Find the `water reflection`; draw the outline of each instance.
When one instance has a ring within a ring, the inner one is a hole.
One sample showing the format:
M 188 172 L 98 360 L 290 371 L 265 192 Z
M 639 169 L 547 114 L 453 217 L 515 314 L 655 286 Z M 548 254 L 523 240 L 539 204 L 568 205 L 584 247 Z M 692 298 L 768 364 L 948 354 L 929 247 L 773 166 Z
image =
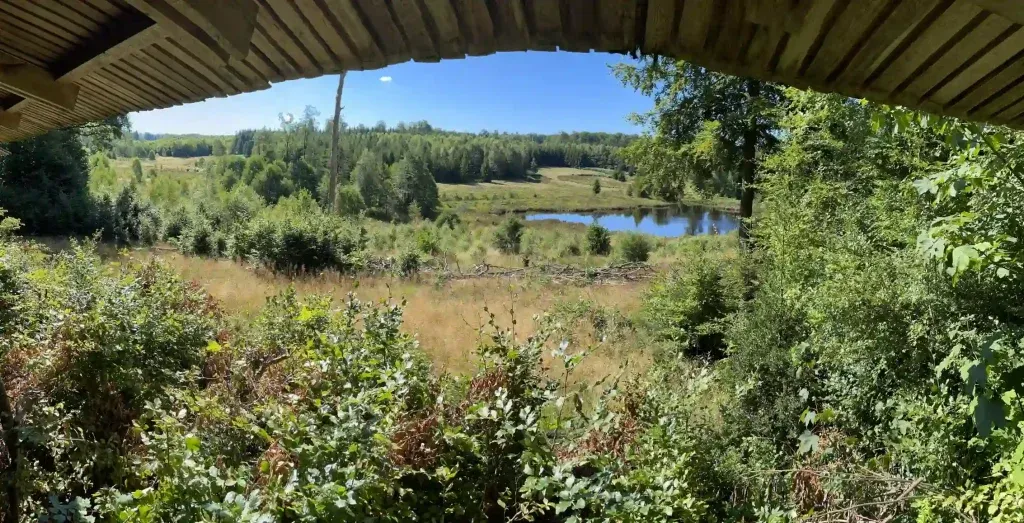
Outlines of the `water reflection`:
M 724 211 L 696 206 L 672 206 L 674 207 L 636 208 L 631 211 L 621 211 L 581 213 L 531 213 L 526 215 L 527 221 L 546 220 L 555 220 L 570 223 L 590 224 L 595 221 L 612 231 L 633 231 L 665 237 L 674 237 L 686 235 L 705 235 L 726 234 L 738 228 L 739 220 L 737 216 Z

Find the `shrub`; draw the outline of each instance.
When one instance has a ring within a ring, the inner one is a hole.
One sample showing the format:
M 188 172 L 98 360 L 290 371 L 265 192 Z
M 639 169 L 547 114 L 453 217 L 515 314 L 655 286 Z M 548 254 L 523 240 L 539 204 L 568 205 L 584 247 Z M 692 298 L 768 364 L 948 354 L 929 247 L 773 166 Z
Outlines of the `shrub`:
M 358 216 L 365 208 L 362 198 L 357 187 L 350 184 L 339 188 L 336 202 L 338 214 L 342 216 Z
M 419 252 L 412 250 L 406 250 L 399 254 L 395 262 L 395 267 L 394 271 L 400 276 L 410 276 L 418 272 L 419 272 L 422 260 Z
M 647 237 L 638 233 L 630 233 L 623 236 L 618 243 L 618 255 L 620 259 L 626 262 L 645 262 L 649 259 L 649 254 L 652 248 L 651 244 Z
M 518 254 L 520 251 L 523 233 L 525 227 L 523 222 L 517 216 L 510 216 L 500 225 L 495 233 L 494 242 L 495 246 L 502 252 L 508 254 Z
M 441 228 L 446 226 L 450 229 L 453 230 L 461 224 L 461 220 L 459 215 L 449 210 L 444 210 L 435 220 L 435 226 Z
M 178 249 L 184 254 L 198 256 L 218 256 L 223 253 L 217 248 L 219 247 L 215 238 L 216 233 L 208 220 L 200 216 L 192 219 L 185 229 L 177 239 Z
M 179 238 L 185 229 L 189 227 L 191 217 L 186 209 L 182 207 L 177 207 L 166 215 L 163 236 L 164 240 L 170 240 Z
M 599 178 L 595 178 L 593 183 L 592 186 L 592 190 L 595 195 L 600 193 L 601 191 L 601 187 L 600 180 Z
M 303 214 L 273 218 L 265 216 L 235 230 L 229 239 L 231 257 L 250 261 L 280 272 L 320 271 L 326 269 L 348 271 L 355 267 L 359 253 L 365 247 L 366 233 L 362 228 L 345 220 L 327 215 L 309 215 Z
M 586 236 L 586 246 L 588 254 L 597 255 L 607 255 L 611 250 L 611 236 L 607 228 L 594 221 L 587 227 Z
M 430 255 L 436 255 L 440 250 L 440 242 L 434 230 L 430 228 L 421 228 L 416 233 L 416 245 L 419 252 Z
M 737 286 L 730 286 L 725 279 L 725 269 L 720 261 L 703 252 L 692 259 L 687 260 L 671 273 L 656 280 L 645 294 L 643 300 L 642 317 L 648 329 L 661 339 L 671 342 L 679 350 L 691 356 L 709 357 L 717 359 L 725 355 L 724 336 L 728 315 L 734 311 L 739 300 Z

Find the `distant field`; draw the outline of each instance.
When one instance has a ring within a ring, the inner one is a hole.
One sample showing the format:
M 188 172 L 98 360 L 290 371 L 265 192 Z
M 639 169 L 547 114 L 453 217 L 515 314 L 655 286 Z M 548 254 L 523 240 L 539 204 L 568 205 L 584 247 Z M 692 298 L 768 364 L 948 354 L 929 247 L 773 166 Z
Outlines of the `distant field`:
M 177 172 L 185 173 L 188 172 L 196 172 L 197 168 L 197 163 L 201 160 L 208 162 L 214 159 L 213 157 L 193 158 L 184 158 L 166 157 L 158 156 L 155 160 L 141 159 L 140 160 L 144 173 L 154 168 L 158 173 Z M 119 173 L 130 173 L 132 163 L 135 158 L 119 158 L 111 161 L 112 167 Z
M 538 181 L 519 181 L 501 180 L 487 183 L 465 184 L 439 184 L 440 194 L 443 202 L 454 209 L 490 212 L 542 210 L 589 210 L 664 205 L 664 202 L 626 195 L 628 183 L 614 180 L 609 174 L 595 170 L 570 168 L 540 168 Z M 601 194 L 594 194 L 592 188 L 595 178 L 601 180 Z

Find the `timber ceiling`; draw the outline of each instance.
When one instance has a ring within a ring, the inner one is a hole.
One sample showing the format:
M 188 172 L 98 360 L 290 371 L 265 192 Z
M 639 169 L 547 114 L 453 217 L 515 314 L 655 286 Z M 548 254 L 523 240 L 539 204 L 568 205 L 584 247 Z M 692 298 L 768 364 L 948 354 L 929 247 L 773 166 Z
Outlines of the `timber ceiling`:
M 644 52 L 686 59 L 720 71 L 881 101 L 977 120 L 1024 127 L 1024 0 L 0 0 L 0 143 L 131 111 L 147 110 L 267 88 L 273 82 L 353 70 L 372 69 L 410 60 L 429 62 L 506 51 L 543 50 Z

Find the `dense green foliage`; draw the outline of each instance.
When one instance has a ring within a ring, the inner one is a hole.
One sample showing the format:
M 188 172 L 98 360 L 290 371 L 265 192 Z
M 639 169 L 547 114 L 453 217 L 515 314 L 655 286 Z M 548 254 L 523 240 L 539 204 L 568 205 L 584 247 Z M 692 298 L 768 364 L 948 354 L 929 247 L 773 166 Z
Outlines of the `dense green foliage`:
M 586 233 L 586 249 L 588 253 L 598 255 L 607 255 L 611 250 L 611 236 L 609 231 L 594 220 L 587 228 Z
M 464 377 L 435 372 L 402 324 L 403 305 L 278 294 L 250 321 L 226 321 L 213 300 L 157 263 L 102 264 L 88 245 L 50 255 L 14 236 L 18 220 L 0 221 L 0 410 L 4 495 L 27 521 L 637 521 L 880 521 L 893 522 L 1024 521 L 1024 317 L 1021 302 L 1024 135 L 879 108 L 862 102 L 728 78 L 683 64 L 644 63 L 622 75 L 660 98 L 650 123 L 655 133 L 627 146 L 640 175 L 634 188 L 671 197 L 701 184 L 752 191 L 755 180 L 762 199 L 742 256 L 709 239 L 673 244 L 676 266 L 651 282 L 635 319 L 600 311 L 590 303 L 566 304 L 539 319 L 539 334 L 523 340 L 491 323 L 478 348 L 480 369 Z M 219 158 L 197 182 L 151 180 L 118 188 L 105 154 L 87 161 L 77 136 L 55 136 L 31 143 L 1 167 L 55 177 L 65 169 L 82 191 L 87 165 L 100 210 L 87 211 L 119 242 L 171 240 L 186 254 L 230 256 L 282 272 L 348 270 L 363 262 L 365 248 L 393 254 L 390 269 L 402 276 L 485 230 L 484 247 L 528 258 L 539 250 L 577 257 L 582 251 L 639 263 L 666 246 L 641 235 L 611 235 L 596 223 L 582 235 L 541 234 L 514 215 L 470 231 L 455 214 L 438 208 L 435 178 L 454 164 L 460 173 L 475 145 L 542 150 L 547 140 L 440 133 L 426 126 L 352 130 L 341 209 L 405 223 L 385 225 L 322 211 L 321 132 L 305 120 L 281 132 L 251 132 L 235 140 L 241 154 Z M 579 384 L 573 375 L 592 347 L 575 347 L 563 324 L 586 319 L 610 346 L 630 337 L 654 349 L 651 367 L 626 378 Z M 501 161 L 492 149 L 465 170 L 475 177 L 499 177 Z M 51 219 L 19 206 L 29 233 Z M 700 174 L 723 164 L 728 175 L 718 181 Z M 533 154 L 520 156 L 520 165 L 544 164 Z M 64 153 L 51 158 L 30 148 Z
M 402 307 L 394 305 L 371 306 L 351 299 L 339 308 L 316 296 L 301 301 L 291 292 L 270 299 L 261 315 L 240 330 L 222 321 L 214 304 L 197 288 L 181 282 L 159 264 L 131 266 L 118 272 L 102 267 L 87 247 L 51 258 L 6 239 L 0 247 L 4 296 L 18 296 L 18 314 L 2 317 L 5 396 L 19 408 L 18 492 L 25 520 L 64 521 L 104 520 L 127 521 L 206 520 L 289 521 L 442 519 L 479 520 L 538 519 L 650 521 L 672 520 L 699 521 L 711 513 L 702 498 L 715 492 L 701 487 L 702 464 L 682 432 L 639 433 L 638 427 L 654 420 L 634 392 L 610 390 L 584 411 L 582 395 L 567 385 L 583 354 L 567 352 L 565 343 L 553 350 L 565 371 L 560 382 L 541 372 L 550 328 L 521 343 L 494 325 L 492 338 L 480 346 L 481 370 L 468 380 L 433 375 L 411 337 L 400 332 Z
M 647 261 L 652 247 L 647 237 L 638 233 L 630 233 L 621 237 L 616 246 L 618 256 L 622 261 L 635 263 Z
M 713 195 L 726 195 L 740 199 L 740 215 L 744 220 L 740 228 L 740 239 L 745 240 L 749 235 L 747 224 L 753 213 L 759 160 L 769 155 L 778 141 L 779 120 L 784 99 L 778 86 L 750 78 L 742 78 L 716 72 L 690 62 L 647 57 L 637 63 L 619 64 L 614 72 L 623 83 L 654 99 L 654 107 L 648 113 L 632 116 L 635 121 L 646 126 L 649 132 L 622 150 L 621 155 L 639 174 L 637 183 L 641 192 L 669 201 L 677 201 L 690 191 Z
M 511 254 L 518 254 L 521 249 L 524 226 L 522 220 L 515 216 L 509 216 L 501 225 L 495 233 L 494 238 L 494 243 L 496 248 L 503 252 Z

